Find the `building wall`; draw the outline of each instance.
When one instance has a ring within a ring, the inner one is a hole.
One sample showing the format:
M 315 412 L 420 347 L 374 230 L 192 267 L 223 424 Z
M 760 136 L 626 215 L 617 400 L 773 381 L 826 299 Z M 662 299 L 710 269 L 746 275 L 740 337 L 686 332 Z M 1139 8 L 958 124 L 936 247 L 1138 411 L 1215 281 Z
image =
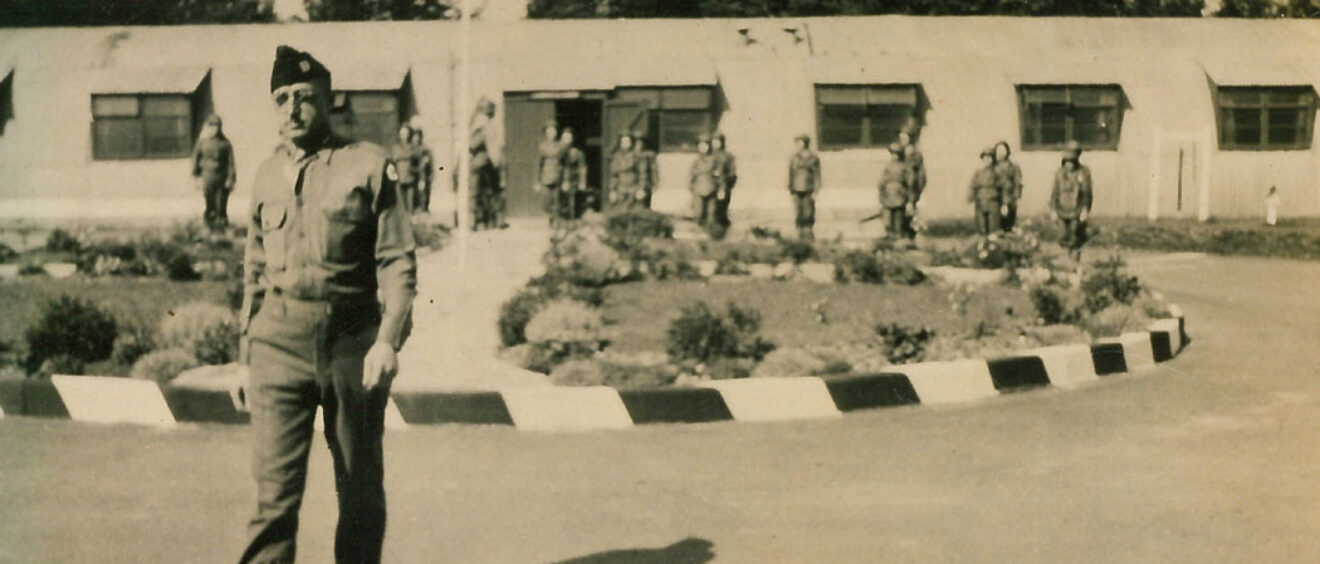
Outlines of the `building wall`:
M 0 217 L 182 216 L 200 213 L 201 201 L 188 175 L 188 160 L 94 161 L 91 154 L 90 76 L 183 67 L 210 68 L 210 96 L 236 149 L 240 177 L 230 216 L 244 208 L 254 168 L 278 142 L 268 90 L 268 65 L 276 45 L 287 43 L 312 52 L 341 77 L 389 65 L 407 69 L 420 124 L 443 170 L 437 177 L 435 202 L 443 214 L 454 207 L 450 172 L 456 167 L 455 135 L 465 134 L 474 99 L 482 95 L 498 103 L 493 135 L 502 139 L 504 92 L 675 85 L 708 72 L 723 98 L 719 124 L 739 162 L 740 176 L 733 212 L 748 217 L 789 217 L 786 169 L 795 134 L 816 135 L 815 83 L 919 83 L 930 104 L 920 142 L 930 176 L 922 210 L 929 217 L 967 216 L 966 191 L 982 147 L 1007 139 L 1025 175 L 1024 213 L 1044 213 L 1058 153 L 1021 150 L 1015 83 L 1120 83 L 1128 103 L 1117 151 L 1089 151 L 1082 157 L 1095 177 L 1097 215 L 1197 216 L 1203 204 L 1211 216 L 1258 215 L 1266 188 L 1278 185 L 1288 215 L 1320 215 L 1320 144 L 1300 151 L 1218 151 L 1207 61 L 1231 61 L 1234 68 L 1275 70 L 1261 84 L 1320 84 L 1320 62 L 1288 62 L 1276 53 L 1314 52 L 1320 45 L 1320 29 L 1291 22 L 1267 21 L 873 17 L 788 20 L 698 20 L 475 23 L 472 30 L 472 97 L 459 108 L 458 26 L 448 22 L 394 22 L 236 26 L 0 30 L 0 62 L 12 63 L 14 115 L 0 138 Z M 821 215 L 866 215 L 876 208 L 875 184 L 888 156 L 882 149 L 822 151 Z M 655 205 L 674 212 L 686 209 L 689 154 L 664 152 L 659 159 L 662 181 Z M 1183 153 L 1181 211 L 1178 207 L 1179 150 Z

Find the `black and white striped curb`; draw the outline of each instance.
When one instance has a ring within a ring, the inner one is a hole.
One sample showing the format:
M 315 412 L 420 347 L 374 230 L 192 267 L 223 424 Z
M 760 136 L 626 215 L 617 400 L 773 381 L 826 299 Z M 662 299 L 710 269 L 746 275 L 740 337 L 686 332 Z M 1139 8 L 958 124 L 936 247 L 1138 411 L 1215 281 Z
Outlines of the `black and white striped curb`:
M 1182 313 L 1173 305 L 1174 318 L 1155 321 L 1148 330 L 1100 340 L 1091 345 L 1065 345 L 1030 350 L 1004 358 L 896 365 L 881 373 L 835 377 L 758 378 L 702 382 L 688 387 L 621 390 L 605 387 L 531 387 L 479 392 L 394 391 L 386 411 L 388 429 L 427 424 L 496 424 L 536 431 L 619 429 L 643 424 L 730 421 L 767 421 L 839 417 L 845 412 L 903 405 L 955 404 L 992 397 L 1006 392 L 1047 386 L 1076 387 L 1109 375 L 1133 371 L 1175 358 L 1188 342 Z M 240 396 L 232 391 L 194 389 L 121 378 L 58 376 L 48 379 L 0 379 L 0 414 L 66 418 L 84 422 L 141 424 L 171 426 L 182 422 L 243 424 L 249 421 Z

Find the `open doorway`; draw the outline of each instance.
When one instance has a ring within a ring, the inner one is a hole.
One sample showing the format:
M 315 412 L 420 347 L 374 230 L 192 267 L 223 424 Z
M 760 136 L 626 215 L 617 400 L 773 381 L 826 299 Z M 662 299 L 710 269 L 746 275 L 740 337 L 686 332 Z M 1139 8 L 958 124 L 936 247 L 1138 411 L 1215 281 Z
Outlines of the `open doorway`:
M 603 200 L 603 180 L 604 159 L 609 149 L 606 138 L 602 135 L 602 101 L 598 99 L 575 99 L 555 101 L 555 119 L 562 131 L 570 127 L 574 133 L 574 146 L 584 153 L 588 166 L 587 180 L 589 191 L 588 205 L 589 209 L 600 211 Z

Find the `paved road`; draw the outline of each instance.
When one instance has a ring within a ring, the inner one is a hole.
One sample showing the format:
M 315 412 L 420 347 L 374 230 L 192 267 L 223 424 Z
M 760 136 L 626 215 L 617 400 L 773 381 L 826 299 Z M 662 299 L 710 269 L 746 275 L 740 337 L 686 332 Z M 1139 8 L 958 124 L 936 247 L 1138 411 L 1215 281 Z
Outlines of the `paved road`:
M 1110 378 L 1080 391 L 1035 391 L 955 408 L 902 408 L 850 415 L 840 420 L 778 424 L 719 424 L 568 435 L 531 434 L 504 428 L 443 427 L 410 429 L 387 436 L 391 522 L 386 557 L 391 563 L 830 563 L 921 562 L 1105 563 L 1320 562 L 1320 306 L 1320 264 L 1216 258 L 1142 262 L 1142 274 L 1185 308 L 1195 341 L 1183 357 L 1148 373 Z M 0 562 L 226 562 L 238 550 L 250 497 L 243 429 L 208 427 L 170 432 L 9 419 L 0 429 Z M 303 562 L 330 562 L 333 504 L 327 455 L 318 450 L 304 513 Z

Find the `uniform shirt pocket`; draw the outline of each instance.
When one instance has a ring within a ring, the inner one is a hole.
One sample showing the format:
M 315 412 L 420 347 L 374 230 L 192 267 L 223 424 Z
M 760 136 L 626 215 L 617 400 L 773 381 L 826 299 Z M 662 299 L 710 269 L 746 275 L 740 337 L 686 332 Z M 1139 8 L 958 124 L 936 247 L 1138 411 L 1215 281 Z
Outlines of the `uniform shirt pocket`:
M 356 187 L 347 191 L 346 196 L 333 198 L 322 206 L 323 228 L 324 238 L 322 252 L 323 257 L 327 262 L 344 264 L 370 260 L 374 259 L 372 217 L 372 192 L 364 187 Z
M 260 224 L 261 228 L 267 268 L 272 269 L 281 269 L 285 267 L 286 247 L 286 229 L 288 221 L 288 210 L 285 204 L 277 202 L 263 202 L 259 210 Z

